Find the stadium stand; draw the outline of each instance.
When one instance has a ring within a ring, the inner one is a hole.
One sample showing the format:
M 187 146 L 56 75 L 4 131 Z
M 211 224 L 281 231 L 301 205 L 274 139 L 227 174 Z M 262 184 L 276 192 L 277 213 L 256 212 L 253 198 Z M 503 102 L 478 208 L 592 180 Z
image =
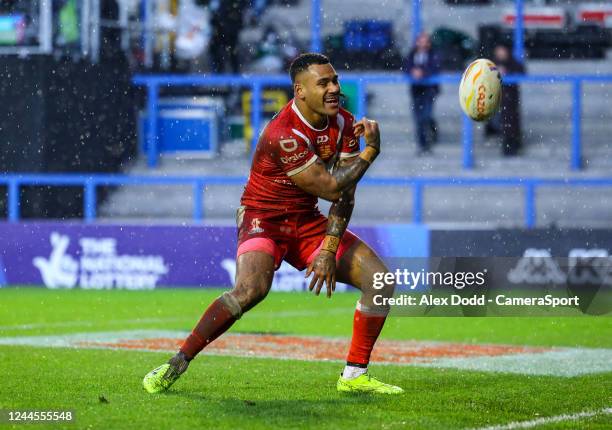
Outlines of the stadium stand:
M 610 110 L 606 109 L 612 89 L 610 84 L 584 84 L 582 115 L 583 171 L 569 173 L 571 129 L 571 87 L 564 83 L 554 84 L 523 84 L 522 89 L 522 103 L 526 148 L 524 156 L 513 159 L 500 159 L 498 141 L 485 139 L 481 128 L 477 126 L 474 134 L 476 163 L 474 171 L 466 171 L 461 167 L 462 148 L 461 143 L 462 123 L 454 84 L 444 85 L 436 109 L 436 115 L 442 125 L 434 156 L 416 159 L 408 91 L 404 85 L 382 84 L 369 86 L 369 115 L 380 121 L 385 145 L 383 161 L 374 166 L 370 177 L 432 176 L 477 177 L 520 176 L 529 177 L 594 177 L 607 175 L 610 170 L 608 129 Z M 429 223 L 463 222 L 484 224 L 489 226 L 522 224 L 522 190 L 466 188 L 455 189 L 450 194 L 448 188 L 433 188 L 425 191 L 425 221 Z M 598 225 L 606 219 L 607 208 L 600 197 L 612 193 L 612 189 L 567 189 L 554 191 L 544 190 L 538 194 L 538 224 L 567 223 Z M 164 188 L 144 194 L 140 190 L 127 187 L 114 194 L 100 209 L 102 217 L 130 217 L 136 214 L 159 217 L 187 219 L 191 216 L 190 187 L 179 188 L 170 197 Z M 151 172 L 142 158 L 129 173 L 173 175 L 177 174 L 242 176 L 249 170 L 249 160 L 242 143 L 223 145 L 219 159 L 212 160 L 180 159 L 165 155 L 157 169 Z M 347 14 L 347 2 L 324 2 L 325 14 L 322 29 L 323 36 L 332 34 L 342 26 L 342 19 L 362 19 L 364 10 L 373 11 L 372 19 L 392 20 L 397 41 L 409 41 L 410 8 L 402 1 L 387 1 L 384 8 L 375 7 L 377 2 L 362 0 Z M 403 222 L 411 219 L 411 189 L 361 187 L 353 220 L 360 222 L 376 221 Z M 429 30 L 448 24 L 448 15 L 452 12 L 454 24 L 473 37 L 477 37 L 478 27 L 472 16 L 477 10 L 480 22 L 500 22 L 499 5 L 452 6 L 440 1 L 432 1 L 423 6 L 423 21 Z M 605 60 L 557 61 L 528 60 L 527 67 L 529 74 L 580 74 L 587 70 L 593 74 L 611 73 L 612 59 Z M 241 186 L 218 186 L 207 189 L 204 195 L 205 212 L 208 220 L 222 220 L 232 216 L 241 191 Z M 282 22 L 295 30 L 302 39 L 307 40 L 309 28 L 292 21 L 308 13 L 309 1 L 302 1 L 294 8 L 275 6 L 269 9 L 263 19 Z M 256 30 L 245 30 L 242 38 L 244 44 L 257 39 Z M 395 42 L 403 53 L 410 43 Z M 375 196 L 379 197 L 376 205 L 368 204 Z
M 454 84 L 444 84 L 435 112 L 441 125 L 439 140 L 433 157 L 414 158 L 413 125 L 409 110 L 410 102 L 405 85 L 381 84 L 369 86 L 368 114 L 381 122 L 385 147 L 383 162 L 376 164 L 369 175 L 374 178 L 411 176 L 422 177 L 489 177 L 512 176 L 535 177 L 595 177 L 607 175 L 610 170 L 608 129 L 611 117 L 607 106 L 612 85 L 605 83 L 584 83 L 582 114 L 583 172 L 569 171 L 572 108 L 571 86 L 565 83 L 545 84 L 522 84 L 522 103 L 526 148 L 523 157 L 500 160 L 498 141 L 484 139 L 481 127 L 475 127 L 475 169 L 469 172 L 462 167 L 462 123 Z M 448 189 L 435 187 L 424 191 L 424 221 L 430 223 L 465 222 L 492 225 L 522 225 L 522 190 L 466 188 Z M 142 189 L 126 186 L 115 190 L 99 209 L 99 215 L 105 219 L 143 217 L 190 220 L 192 211 L 191 188 L 176 186 L 170 194 L 167 187 Z M 327 38 L 343 30 L 346 21 L 366 18 L 392 22 L 396 50 L 403 55 L 409 49 L 411 12 L 410 1 L 386 0 L 383 7 L 371 0 L 353 1 L 323 1 L 322 37 Z M 180 158 L 164 155 L 159 166 L 154 171 L 147 168 L 144 155 L 123 170 L 126 174 L 244 176 L 248 171 L 250 159 L 241 140 L 222 144 L 219 157 L 211 160 Z M 606 209 L 601 196 L 612 191 L 607 189 L 574 189 L 554 192 L 538 191 L 538 225 L 571 223 L 597 225 L 605 220 Z M 512 8 L 512 2 L 492 2 L 488 4 L 451 5 L 441 0 L 422 2 L 423 28 L 454 27 L 476 39 L 480 24 L 502 22 L 501 6 Z M 382 189 L 365 187 L 359 191 L 354 218 L 356 222 L 378 221 L 405 222 L 411 220 L 412 190 L 389 186 Z M 307 46 L 311 29 L 300 21 L 310 13 L 310 1 L 301 0 L 288 7 L 277 1 L 267 8 L 258 26 L 246 28 L 240 36 L 245 51 L 258 40 L 267 23 L 280 23 L 281 29 L 292 29 L 302 46 Z M 604 74 L 612 72 L 612 58 L 595 61 L 528 61 L 527 68 L 530 74 Z M 208 222 L 232 219 L 242 187 L 218 185 L 204 192 L 204 211 Z M 586 2 L 558 1 L 554 6 L 567 9 L 570 16 L 577 15 Z M 375 196 L 385 196 L 375 205 L 366 204 Z M 342 64 L 335 64 L 340 71 L 355 71 Z M 390 71 L 389 76 L 397 75 L 398 71 Z

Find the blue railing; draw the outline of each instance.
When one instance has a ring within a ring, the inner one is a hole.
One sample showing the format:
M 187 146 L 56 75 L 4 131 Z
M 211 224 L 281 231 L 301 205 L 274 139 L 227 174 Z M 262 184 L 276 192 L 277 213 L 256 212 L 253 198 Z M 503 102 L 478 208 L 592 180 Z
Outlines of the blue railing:
M 9 222 L 17 222 L 20 218 L 20 188 L 24 186 L 80 186 L 84 188 L 83 210 L 85 222 L 93 222 L 97 216 L 97 188 L 101 186 L 191 185 L 193 206 L 192 219 L 198 222 L 205 218 L 203 197 L 206 187 L 212 185 L 241 185 L 246 183 L 246 177 L 213 176 L 205 177 L 175 176 L 138 176 L 97 174 L 93 175 L 28 174 L 0 175 L 0 186 L 7 186 L 8 218 Z M 524 223 L 528 229 L 536 226 L 536 190 L 540 187 L 612 187 L 612 177 L 596 178 L 525 178 L 507 177 L 493 178 L 425 177 L 399 177 L 397 178 L 365 178 L 360 182 L 360 186 L 386 186 L 411 187 L 413 191 L 413 207 L 412 222 L 419 224 L 423 222 L 423 195 L 426 187 L 485 187 L 489 186 L 506 187 L 522 187 L 524 191 Z
M 155 167 L 158 159 L 157 130 L 159 95 L 160 88 L 178 86 L 225 87 L 249 87 L 252 92 L 251 122 L 254 129 L 252 147 L 254 149 L 262 124 L 262 92 L 264 87 L 283 86 L 291 85 L 289 78 L 283 75 L 136 75 L 133 80 L 135 84 L 145 86 L 147 90 L 147 158 L 149 167 Z M 575 171 L 582 168 L 581 112 L 582 108 L 582 83 L 588 82 L 612 83 L 612 74 L 602 75 L 509 75 L 503 78 L 505 83 L 548 84 L 566 83 L 572 86 L 572 130 L 570 168 Z M 355 84 L 357 89 L 357 106 L 355 115 L 358 119 L 367 114 L 366 93 L 369 84 L 409 84 L 414 81 L 411 77 L 401 74 L 368 73 L 360 74 L 348 73 L 341 76 L 342 82 Z M 462 135 L 463 149 L 462 165 L 466 169 L 473 169 L 474 163 L 473 122 L 463 114 L 463 131 Z M 421 82 L 431 84 L 450 83 L 459 84 L 461 74 L 446 74 L 430 78 Z M 458 101 L 456 109 L 460 109 Z

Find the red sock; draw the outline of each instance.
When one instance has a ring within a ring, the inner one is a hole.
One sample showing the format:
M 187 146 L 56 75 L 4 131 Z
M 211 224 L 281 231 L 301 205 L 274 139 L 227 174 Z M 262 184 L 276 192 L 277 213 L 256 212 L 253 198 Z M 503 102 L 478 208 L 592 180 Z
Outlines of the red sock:
M 353 334 L 350 348 L 347 359 L 347 364 L 359 367 L 367 367 L 370 357 L 372 351 L 376 341 L 384 325 L 386 319 L 385 315 L 364 313 L 357 308 L 354 315 L 353 330 Z
M 180 349 L 189 359 L 193 358 L 206 346 L 230 328 L 237 319 L 226 306 L 221 299 L 216 299 L 207 309 L 191 333 L 186 339 Z

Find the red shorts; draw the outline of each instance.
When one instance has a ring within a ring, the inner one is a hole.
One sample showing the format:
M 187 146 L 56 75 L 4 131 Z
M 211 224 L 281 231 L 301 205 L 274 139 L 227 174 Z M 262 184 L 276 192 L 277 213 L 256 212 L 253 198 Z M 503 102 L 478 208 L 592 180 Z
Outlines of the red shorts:
M 316 256 L 321 246 L 326 233 L 327 223 L 327 218 L 318 212 L 291 214 L 272 212 L 263 212 L 246 209 L 243 214 L 238 216 L 238 244 L 237 257 L 249 251 L 257 251 L 264 252 L 274 257 L 276 270 L 280 265 L 283 259 L 299 270 L 305 269 Z M 355 242 L 359 238 L 347 229 L 341 240 L 336 256 L 337 261 Z

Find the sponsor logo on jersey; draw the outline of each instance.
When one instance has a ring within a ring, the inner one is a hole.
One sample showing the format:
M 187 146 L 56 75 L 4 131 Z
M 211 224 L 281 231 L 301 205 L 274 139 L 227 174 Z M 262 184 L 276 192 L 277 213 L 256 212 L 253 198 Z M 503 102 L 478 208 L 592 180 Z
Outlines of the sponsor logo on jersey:
M 285 157 L 281 157 L 281 162 L 285 164 L 296 162 L 302 159 L 307 155 L 309 151 L 308 150 L 304 150 L 303 152 L 289 156 Z
M 325 143 L 329 141 L 329 136 L 327 135 L 321 135 L 317 136 L 317 144 L 321 144 Z
M 296 139 L 284 139 L 279 141 L 279 143 L 282 149 L 286 152 L 291 152 L 295 151 L 298 147 L 298 143 L 297 143 Z
M 357 139 L 354 137 L 343 137 L 343 143 L 349 148 L 350 148 L 354 147 L 357 143 Z
M 285 185 L 295 185 L 294 182 L 289 179 L 286 179 L 277 178 L 273 179 L 273 182 Z
M 256 234 L 264 232 L 264 229 L 260 227 L 260 220 L 259 218 L 255 218 L 251 220 L 251 228 L 248 232 L 249 235 Z
M 319 155 L 323 160 L 327 160 L 330 156 L 332 156 L 334 152 L 332 150 L 330 145 L 324 145 L 318 149 Z

